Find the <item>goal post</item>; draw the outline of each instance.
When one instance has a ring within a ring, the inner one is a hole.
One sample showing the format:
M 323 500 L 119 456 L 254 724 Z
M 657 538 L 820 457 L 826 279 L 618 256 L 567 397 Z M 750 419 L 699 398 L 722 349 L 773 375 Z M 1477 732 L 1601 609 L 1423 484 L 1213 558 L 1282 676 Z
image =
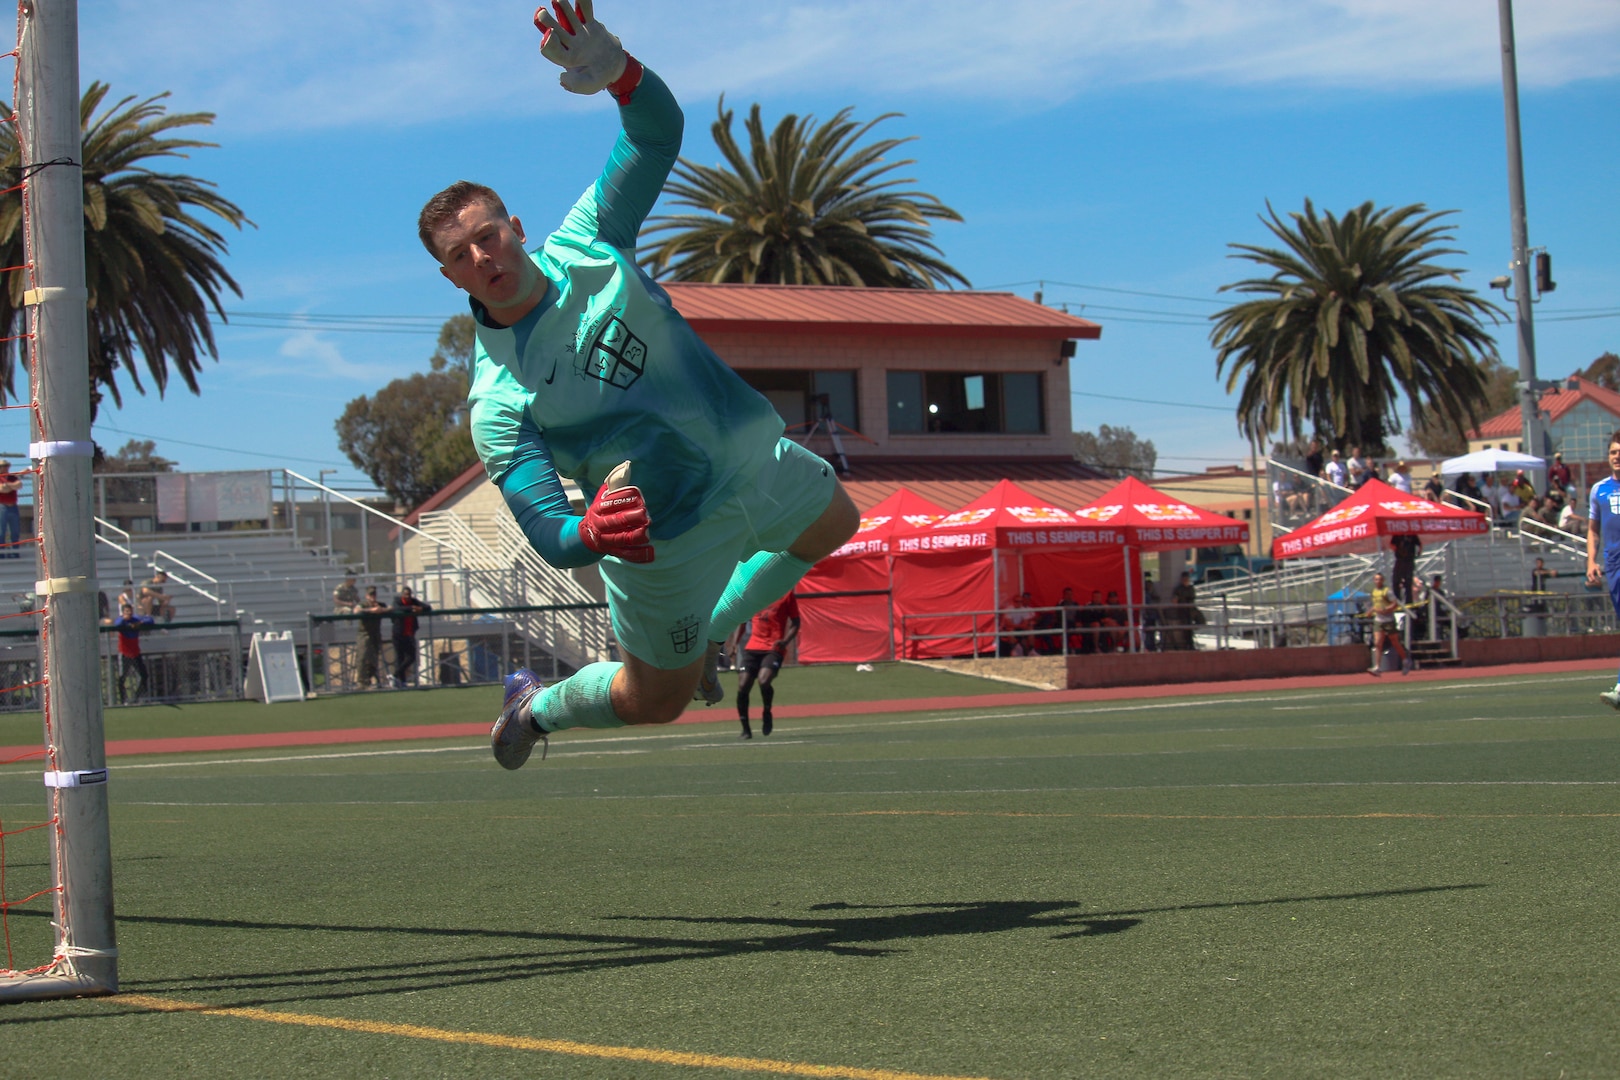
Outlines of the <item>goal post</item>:
M 25 295 L 31 363 L 32 440 L 29 452 L 37 471 L 35 516 L 44 711 L 45 773 L 55 944 L 50 961 L 26 972 L 0 972 L 0 1001 L 116 993 L 117 977 L 103 718 L 99 689 L 98 601 L 93 538 L 92 453 L 83 239 L 82 135 L 79 108 L 77 0 L 20 0 L 16 118 L 21 155 L 28 289 Z

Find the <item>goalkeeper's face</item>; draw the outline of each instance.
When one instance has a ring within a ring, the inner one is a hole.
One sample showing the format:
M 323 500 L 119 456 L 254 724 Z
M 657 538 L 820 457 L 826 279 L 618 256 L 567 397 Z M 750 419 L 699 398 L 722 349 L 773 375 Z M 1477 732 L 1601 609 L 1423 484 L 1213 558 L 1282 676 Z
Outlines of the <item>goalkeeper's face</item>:
M 505 215 L 500 208 L 478 200 L 467 205 L 452 219 L 432 232 L 444 277 L 482 303 L 495 318 L 509 325 L 543 298 L 541 275 L 524 249 L 525 235 L 518 217 Z

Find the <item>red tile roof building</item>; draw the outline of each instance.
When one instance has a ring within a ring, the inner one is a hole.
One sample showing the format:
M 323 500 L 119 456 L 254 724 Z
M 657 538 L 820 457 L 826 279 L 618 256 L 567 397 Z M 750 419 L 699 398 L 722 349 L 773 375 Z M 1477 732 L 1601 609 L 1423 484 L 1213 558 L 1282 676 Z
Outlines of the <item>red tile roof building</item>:
M 1539 405 L 1545 416 L 1551 449 L 1563 453 L 1565 462 L 1573 468 L 1585 464 L 1605 467 L 1609 437 L 1620 425 L 1620 395 L 1576 374 L 1542 393 Z M 1522 415 L 1517 405 L 1483 422 L 1477 429 L 1467 432 L 1470 452 L 1493 447 L 1515 451 L 1536 452 L 1522 447 Z

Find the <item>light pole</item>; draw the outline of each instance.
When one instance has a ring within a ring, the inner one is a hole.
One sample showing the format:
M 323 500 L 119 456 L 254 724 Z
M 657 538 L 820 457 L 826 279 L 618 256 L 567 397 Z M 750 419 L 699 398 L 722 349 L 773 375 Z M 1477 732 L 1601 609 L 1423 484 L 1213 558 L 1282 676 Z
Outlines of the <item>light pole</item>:
M 1537 383 L 1533 321 L 1529 246 L 1520 129 L 1514 31 L 1511 0 L 1498 0 L 1500 27 L 1512 238 L 1512 282 L 1516 295 L 1516 331 L 1521 415 L 1524 452 L 1546 459 L 1545 437 L 1539 409 L 1540 388 Z

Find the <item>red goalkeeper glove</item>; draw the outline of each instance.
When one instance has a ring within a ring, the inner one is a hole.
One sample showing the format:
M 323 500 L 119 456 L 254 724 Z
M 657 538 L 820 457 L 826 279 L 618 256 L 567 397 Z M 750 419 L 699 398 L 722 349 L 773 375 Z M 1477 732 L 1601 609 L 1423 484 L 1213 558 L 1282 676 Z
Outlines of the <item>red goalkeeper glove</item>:
M 628 562 L 649 564 L 655 557 L 649 534 L 650 521 L 642 494 L 638 488 L 629 484 L 630 464 L 626 462 L 613 470 L 602 484 L 579 526 L 580 538 L 587 548 L 599 554 L 614 556 Z

